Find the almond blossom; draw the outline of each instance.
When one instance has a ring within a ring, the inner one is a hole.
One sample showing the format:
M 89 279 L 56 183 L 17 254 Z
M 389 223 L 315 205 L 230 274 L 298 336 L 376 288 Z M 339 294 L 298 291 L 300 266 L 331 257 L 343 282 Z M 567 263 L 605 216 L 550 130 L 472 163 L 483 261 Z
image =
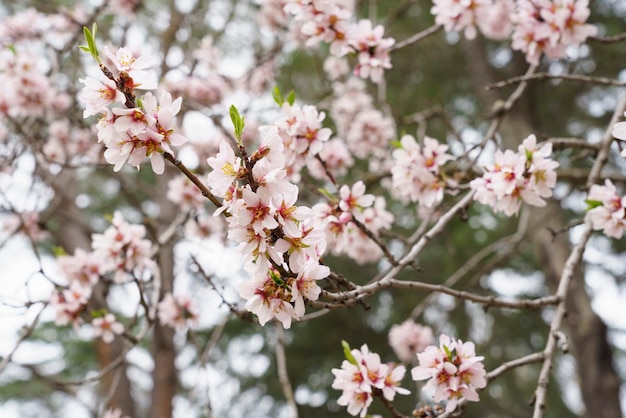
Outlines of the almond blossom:
M 158 315 L 160 323 L 180 331 L 197 326 L 199 318 L 199 313 L 195 302 L 191 297 L 184 295 L 174 296 L 168 292 L 158 304 Z
M 493 208 L 497 212 L 502 212 L 508 216 L 517 214 L 522 202 L 539 207 L 545 206 L 544 198 L 552 196 L 552 190 L 556 184 L 556 169 L 560 164 L 551 159 L 552 146 L 549 142 L 538 148 L 535 135 L 529 135 L 518 148 L 518 153 L 508 150 L 504 152 L 497 150 L 495 154 L 494 163 L 486 167 L 486 171 L 483 176 L 470 181 L 471 188 L 476 191 L 474 199 Z
M 55 311 L 55 324 L 63 326 L 71 323 L 76 326 L 83 322 L 80 316 L 86 309 L 87 304 L 92 292 L 91 287 L 86 287 L 77 282 L 72 282 L 68 288 L 62 289 L 57 289 L 53 291 L 50 297 L 50 305 Z
M 129 48 L 123 47 L 118 49 L 114 52 L 109 47 L 105 46 L 104 51 L 105 56 L 113 63 L 118 73 L 125 72 L 129 76 L 133 84 L 129 87 L 149 90 L 157 88 L 158 84 L 156 73 L 149 68 L 155 65 L 157 61 L 155 55 L 144 55 L 137 57 Z
M 609 179 L 605 179 L 605 186 L 597 185 L 592 185 L 589 191 L 588 197 L 586 201 L 589 206 L 586 216 L 591 222 L 594 230 L 602 230 L 605 235 L 613 238 L 620 239 L 623 235 L 626 225 L 626 196 L 621 196 L 617 193 L 617 189 Z
M 392 67 L 390 57 L 390 52 L 391 48 L 396 41 L 392 38 L 383 38 L 384 32 L 384 28 L 381 24 L 373 27 L 371 20 L 364 19 L 351 27 L 348 36 L 348 43 L 356 52 L 358 61 L 354 71 L 355 74 L 364 79 L 370 78 L 373 82 L 378 83 L 382 81 L 383 71 Z
M 435 23 L 443 26 L 446 32 L 455 31 L 464 31 L 464 36 L 468 39 L 474 39 L 477 33 L 476 24 L 477 26 L 480 14 L 491 5 L 490 0 L 434 0 L 431 12 L 435 17 Z
M 114 283 L 123 283 L 129 281 L 132 276 L 141 277 L 143 273 L 154 266 L 154 262 L 150 259 L 152 246 L 151 242 L 144 238 L 147 229 L 142 225 L 134 225 L 126 222 L 120 211 L 115 211 L 112 221 L 112 225 L 101 234 L 93 234 L 92 239 L 92 246 L 94 250 L 102 259 L 102 274 L 112 273 Z
M 487 384 L 486 375 L 482 361 L 484 357 L 475 355 L 475 348 L 472 342 L 464 342 L 460 340 L 452 340 L 449 336 L 442 334 L 439 339 L 439 346 L 428 346 L 425 351 L 417 355 L 419 365 L 411 370 L 413 380 L 424 380 L 429 379 L 423 389 L 434 391 L 433 399 L 436 403 L 447 399 L 446 412 L 452 412 L 456 407 L 460 399 L 464 398 L 469 401 L 478 401 L 479 399 L 476 389 L 484 388 Z
M 514 17 L 515 27 L 512 37 L 512 49 L 520 50 L 526 54 L 526 60 L 532 64 L 537 64 L 542 54 L 554 59 L 563 57 L 567 46 L 577 46 L 583 43 L 588 37 L 597 35 L 597 28 L 592 25 L 585 23 L 590 15 L 589 4 L 588 0 L 561 0 L 547 1 L 518 0 L 517 5 L 517 11 Z
M 434 339 L 432 329 L 428 326 L 422 326 L 409 319 L 400 324 L 393 325 L 390 329 L 388 336 L 389 344 L 401 361 L 405 362 L 409 362 L 414 359 L 416 354 L 425 350 L 427 346 L 431 345 Z
M 101 337 L 104 342 L 108 344 L 113 342 L 116 334 L 121 335 L 124 331 L 124 326 L 116 320 L 115 315 L 108 313 L 101 317 L 94 318 L 91 323 L 93 327 L 93 333 L 94 337 Z
M 392 155 L 394 163 L 391 169 L 392 179 L 392 192 L 403 199 L 407 199 L 413 202 L 418 202 L 422 207 L 433 208 L 443 200 L 446 181 L 441 172 L 440 168 L 447 162 L 453 159 L 452 155 L 447 153 L 448 145 L 439 144 L 434 138 L 425 137 L 423 147 L 416 142 L 415 138 L 409 135 L 401 137 L 401 147 L 393 151 Z
M 285 328 L 291 327 L 291 321 L 300 319 L 305 314 L 305 300 L 317 300 L 321 290 L 315 282 L 328 276 L 330 270 L 319 261 L 326 248 L 325 232 L 313 218 L 311 208 L 297 206 L 298 187 L 288 180 L 286 167 L 288 160 L 283 153 L 295 141 L 303 139 L 307 148 L 300 148 L 306 155 L 313 143 L 309 138 L 289 137 L 287 145 L 279 134 L 280 128 L 274 126 L 260 129 L 262 137 L 259 146 L 245 161 L 236 155 L 228 144 L 222 142 L 218 155 L 207 160 L 213 170 L 207 177 L 209 188 L 224 198 L 224 206 L 215 213 L 228 209 L 228 238 L 238 243 L 237 249 L 241 252 L 245 270 L 253 276 L 239 287 L 240 296 L 246 300 L 246 310 L 257 314 L 261 326 L 273 319 L 280 321 Z M 281 120 L 284 130 L 298 129 L 297 108 L 285 107 L 294 117 Z M 319 114 L 311 107 L 314 122 L 302 120 L 304 125 L 310 127 L 321 121 Z
M 366 417 L 368 408 L 371 404 L 376 390 L 383 397 L 389 401 L 393 400 L 396 394 L 407 394 L 411 392 L 399 386 L 407 369 L 403 366 L 396 366 L 391 363 L 382 363 L 378 354 L 370 351 L 367 345 L 363 344 L 360 350 L 354 349 L 350 350 L 349 358 L 343 361 L 340 369 L 331 369 L 335 378 L 332 384 L 332 388 L 344 391 L 337 402 L 339 405 L 346 406 L 349 414 L 355 416 Z

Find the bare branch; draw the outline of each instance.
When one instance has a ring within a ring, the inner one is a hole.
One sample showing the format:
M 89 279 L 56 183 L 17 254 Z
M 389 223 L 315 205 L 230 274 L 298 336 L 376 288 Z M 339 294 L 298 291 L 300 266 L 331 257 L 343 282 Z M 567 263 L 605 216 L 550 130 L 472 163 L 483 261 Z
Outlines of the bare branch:
M 538 73 L 510 78 L 497 83 L 491 84 L 485 87 L 486 90 L 499 89 L 510 85 L 528 81 L 545 80 L 554 80 L 577 81 L 595 84 L 615 86 L 619 86 L 621 87 L 626 86 L 626 82 L 622 82 L 618 80 L 601 77 L 596 77 L 574 74 L 560 74 Z
M 290 382 L 287 370 L 286 358 L 284 346 L 284 332 L 282 324 L 276 322 L 275 327 L 277 335 L 276 354 L 277 368 L 279 380 L 284 395 L 292 410 L 294 418 L 298 418 L 298 409 L 295 400 L 292 386 Z
M 391 49 L 391 51 L 395 51 L 415 43 L 437 32 L 444 27 L 440 25 L 434 25 L 417 33 L 406 39 L 395 44 Z

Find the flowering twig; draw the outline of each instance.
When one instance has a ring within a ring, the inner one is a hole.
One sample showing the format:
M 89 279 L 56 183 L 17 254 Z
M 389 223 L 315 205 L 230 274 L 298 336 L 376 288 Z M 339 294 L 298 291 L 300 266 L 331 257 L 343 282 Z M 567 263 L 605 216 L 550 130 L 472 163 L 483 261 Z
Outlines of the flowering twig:
M 222 206 L 222 204 L 219 200 L 197 176 L 190 170 L 178 159 L 165 151 L 164 158 L 169 161 L 197 187 L 202 192 L 203 196 L 207 198 L 218 208 Z M 228 216 L 226 211 L 226 216 Z

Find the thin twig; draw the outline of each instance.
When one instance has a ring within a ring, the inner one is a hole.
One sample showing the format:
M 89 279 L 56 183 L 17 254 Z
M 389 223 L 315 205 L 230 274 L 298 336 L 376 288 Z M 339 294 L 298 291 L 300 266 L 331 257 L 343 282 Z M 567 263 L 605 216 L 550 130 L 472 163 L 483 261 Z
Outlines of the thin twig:
M 534 80 L 553 80 L 578 81 L 595 84 L 617 86 L 626 86 L 626 83 L 618 80 L 602 77 L 596 77 L 574 74 L 560 74 L 536 73 L 535 74 L 513 77 L 509 79 L 488 85 L 484 88 L 487 90 L 497 89 L 522 82 Z
M 403 48 L 419 41 L 439 31 L 444 26 L 438 25 L 434 25 L 430 27 L 417 33 L 406 39 L 397 43 L 391 47 L 391 51 L 395 51 Z
M 292 386 L 288 375 L 285 351 L 284 346 L 284 332 L 282 324 L 276 322 L 275 327 L 277 335 L 276 353 L 277 369 L 280 384 L 284 395 L 293 412 L 293 417 L 298 418 L 298 409 L 295 400 Z
M 625 32 L 618 34 L 609 36 L 601 37 L 591 37 L 587 38 L 588 40 L 603 43 L 612 43 L 619 42 L 625 40 L 626 40 L 626 32 Z
M 222 204 L 219 200 L 197 176 L 190 170 L 178 159 L 168 152 L 164 152 L 164 158 L 169 161 L 197 187 L 202 193 L 204 197 L 208 198 L 217 208 L 221 208 Z

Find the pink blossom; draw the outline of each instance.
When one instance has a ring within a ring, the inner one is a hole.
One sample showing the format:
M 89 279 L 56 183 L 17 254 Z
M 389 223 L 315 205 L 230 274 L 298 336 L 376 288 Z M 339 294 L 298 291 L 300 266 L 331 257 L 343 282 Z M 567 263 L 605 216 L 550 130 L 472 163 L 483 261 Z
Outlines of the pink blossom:
M 124 331 L 124 327 L 121 323 L 117 322 L 115 317 L 112 313 L 108 313 L 101 317 L 97 317 L 92 320 L 93 332 L 94 337 L 101 337 L 104 342 L 108 344 L 113 342 L 116 334 L 121 335 Z
M 427 346 L 425 351 L 417 355 L 419 365 L 412 369 L 412 379 L 417 380 L 430 379 L 424 387 L 424 391 L 429 389 L 434 391 L 433 399 L 436 403 L 447 399 L 446 413 L 454 410 L 459 400 L 463 398 L 469 401 L 478 401 L 479 399 L 476 389 L 484 388 L 487 384 L 485 371 L 482 363 L 483 357 L 475 355 L 474 343 L 469 342 L 455 341 L 443 333 L 439 338 L 440 346 Z
M 605 235 L 613 238 L 620 239 L 623 235 L 626 225 L 626 196 L 620 196 L 617 192 L 616 188 L 610 180 L 606 178 L 604 186 L 596 185 L 592 185 L 589 191 L 587 202 L 589 207 L 586 217 L 591 221 L 593 229 L 598 230 L 602 230 Z
M 79 248 L 77 248 L 73 256 L 61 256 L 56 259 L 60 270 L 70 283 L 77 282 L 84 286 L 89 287 L 95 285 L 98 281 L 100 276 L 105 269 L 102 262 L 102 257 L 98 254 L 94 252 L 87 252 Z
M 56 316 L 54 324 L 63 326 L 71 323 L 76 325 L 82 322 L 80 315 L 85 309 L 92 292 L 91 287 L 86 287 L 77 282 L 72 282 L 68 288 L 61 290 L 54 290 L 50 298 L 50 306 L 54 308 Z
M 443 25 L 446 32 L 455 31 L 463 31 L 466 39 L 474 39 L 477 33 L 476 26 L 478 18 L 482 13 L 484 9 L 491 5 L 489 0 L 434 0 L 431 12 L 435 17 L 435 22 L 439 25 Z
M 513 30 L 513 24 L 512 19 L 515 9 L 515 2 L 512 0 L 493 0 L 493 4 L 491 4 L 487 7 L 481 7 L 477 14 L 477 23 L 482 33 L 488 38 L 496 40 L 503 40 L 508 38 L 511 34 Z
M 152 246 L 149 240 L 144 239 L 146 232 L 144 225 L 133 225 L 126 222 L 120 212 L 115 212 L 113 218 L 111 227 L 107 228 L 102 234 L 94 234 L 92 238 L 92 246 L 94 250 L 102 260 L 101 269 L 102 274 L 112 273 L 114 283 L 123 283 L 129 280 L 129 276 L 135 274 L 138 278 L 148 269 L 154 267 L 154 262 L 150 259 Z
M 391 38 L 383 38 L 384 31 L 384 27 L 380 25 L 373 27 L 370 20 L 364 19 L 351 26 L 347 34 L 348 40 L 348 45 L 356 51 L 358 63 L 354 70 L 355 74 L 364 79 L 370 78 L 373 82 L 378 83 L 382 81 L 383 71 L 392 67 L 389 53 L 392 45 L 396 42 Z
M 476 191 L 474 199 L 482 203 L 493 207 L 496 212 L 500 211 L 509 216 L 517 214 L 522 202 L 539 207 L 546 205 L 543 199 L 552 196 L 552 190 L 556 184 L 556 169 L 560 164 L 550 158 L 552 150 L 551 144 L 545 144 L 538 148 L 535 135 L 529 135 L 519 147 L 517 154 L 510 149 L 504 152 L 497 150 L 495 154 L 494 163 L 486 167 L 486 171 L 482 177 L 474 179 L 470 183 L 471 188 Z
M 246 300 L 245 306 L 247 310 L 256 314 L 261 325 L 263 325 L 274 318 L 281 322 L 286 329 L 290 328 L 293 319 L 300 319 L 291 302 L 294 298 L 291 291 L 290 283 L 282 277 L 278 271 L 270 268 L 264 276 L 258 276 L 239 285 L 239 295 Z
M 103 109 L 110 105 L 116 104 L 123 104 L 125 101 L 125 96 L 118 90 L 114 81 L 108 79 L 101 81 L 92 77 L 88 77 L 78 80 L 85 85 L 80 94 L 79 99 L 85 103 L 86 107 L 83 113 L 83 118 L 98 114 L 103 111 Z
M 401 324 L 392 326 L 388 336 L 389 344 L 401 361 L 405 362 L 409 362 L 414 359 L 416 354 L 425 350 L 433 341 L 433 333 L 430 327 L 420 325 L 411 320 L 406 320 Z
M 105 55 L 114 65 L 118 72 L 126 72 L 133 82 L 133 88 L 138 88 L 146 90 L 155 89 L 158 85 L 157 77 L 155 72 L 148 69 L 156 64 L 156 57 L 152 55 L 144 55 L 136 57 L 129 48 L 123 47 L 114 52 L 105 45 L 104 50 Z
M 392 191 L 401 198 L 416 202 L 427 208 L 435 207 L 443 200 L 446 183 L 440 170 L 441 166 L 454 158 L 447 152 L 448 146 L 438 143 L 434 138 L 425 137 L 423 149 L 411 135 L 406 135 L 401 138 L 401 147 L 393 151 L 392 155 L 394 163 L 391 169 L 392 177 Z
M 218 196 L 225 197 L 228 190 L 238 176 L 242 165 L 241 158 L 237 157 L 231 147 L 224 141 L 219 144 L 219 153 L 214 157 L 207 158 L 207 163 L 214 170 L 208 176 L 207 183 L 212 192 Z
M 198 210 L 201 209 L 206 201 L 206 199 L 196 185 L 192 183 L 184 175 L 179 175 L 168 182 L 167 198 L 174 203 L 183 209 L 188 210 L 194 209 Z
M 197 326 L 199 318 L 199 313 L 195 302 L 191 297 L 184 295 L 177 295 L 175 298 L 171 293 L 167 293 L 159 303 L 158 306 L 158 316 L 161 324 L 174 328 L 179 331 L 180 331 Z
M 386 364 L 382 363 L 378 354 L 370 351 L 367 345 L 363 344 L 360 350 L 353 349 L 349 352 L 352 358 L 343 361 L 340 369 L 332 369 L 331 371 L 335 377 L 331 387 L 343 391 L 337 402 L 339 405 L 346 406 L 349 414 L 365 417 L 368 409 L 373 399 L 373 390 L 379 390 L 383 397 L 390 401 L 394 399 L 396 394 L 409 394 L 409 391 L 399 386 L 406 369 L 402 366 L 396 366 L 390 363 Z
M 529 0 L 519 0 L 517 4 L 517 12 L 514 17 L 515 27 L 513 34 L 512 48 L 524 52 L 529 63 L 538 64 L 541 55 L 545 53 L 550 58 L 563 58 L 567 46 L 577 46 L 583 43 L 590 36 L 595 36 L 598 30 L 595 26 L 585 23 L 590 14 L 588 0 L 562 0 L 538 2 Z
M 358 181 L 350 188 L 349 186 L 345 185 L 340 188 L 340 196 L 339 207 L 342 211 L 351 213 L 359 219 L 363 209 L 372 205 L 375 199 L 373 195 L 369 194 L 365 194 L 365 186 L 362 181 Z

